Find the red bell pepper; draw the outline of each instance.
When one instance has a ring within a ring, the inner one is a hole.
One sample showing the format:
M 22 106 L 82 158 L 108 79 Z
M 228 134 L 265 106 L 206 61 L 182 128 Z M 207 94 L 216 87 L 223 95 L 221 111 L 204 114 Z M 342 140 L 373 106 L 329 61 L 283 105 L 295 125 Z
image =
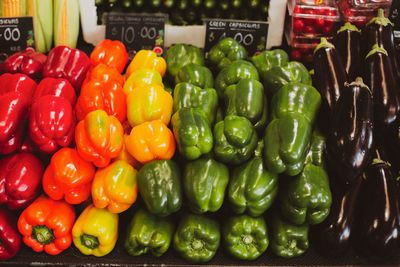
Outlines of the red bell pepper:
M 4 208 L 0 206 L 0 260 L 6 260 L 12 258 L 18 252 L 21 245 L 21 237 L 18 231 L 16 222 L 17 222 L 16 218 L 8 211 Z
M 91 64 L 94 66 L 100 63 L 102 63 L 115 68 L 121 73 L 122 73 L 129 59 L 127 51 L 123 43 L 117 40 L 113 41 L 108 39 L 105 39 L 98 44 L 91 53 L 90 58 Z
M 29 134 L 34 144 L 42 151 L 48 153 L 54 153 L 61 147 L 67 147 L 73 143 L 76 120 L 73 108 L 76 101 L 76 95 L 74 90 L 68 81 L 61 78 L 57 79 L 53 78 L 45 78 L 39 85 L 34 97 L 34 101 L 31 108 L 29 126 Z
M 37 52 L 32 48 L 27 48 L 26 50 L 16 53 L 5 60 L 4 65 L 4 71 L 10 73 L 22 73 L 34 78 L 37 78 L 41 76 L 44 64 L 46 63 L 47 56 L 39 52 Z
M 77 49 L 72 49 L 68 47 L 64 46 L 57 46 L 50 51 L 42 73 L 42 77 L 64 78 L 68 80 L 72 85 L 76 91 L 79 91 L 83 81 L 90 66 L 90 61 L 88 56 L 83 52 Z
M 72 204 L 80 204 L 90 197 L 92 183 L 95 173 L 95 169 L 92 164 L 82 159 L 76 150 L 71 148 L 62 148 L 54 154 L 49 165 L 46 170 L 43 176 L 43 188 L 46 194 L 51 198 L 55 200 L 60 200 L 64 198 L 67 203 Z
M 24 152 L 11 155 L 0 160 L 0 204 L 7 204 L 9 209 L 21 209 L 27 206 L 38 196 L 41 186 L 42 176 L 44 169 L 42 162 L 34 155 L 30 153 Z
M 22 142 L 27 118 L 30 105 L 31 105 L 32 97 L 37 87 L 35 82 L 30 78 L 24 74 L 11 74 L 7 73 L 0 76 L 0 153 L 5 154 L 12 153 L 18 149 Z

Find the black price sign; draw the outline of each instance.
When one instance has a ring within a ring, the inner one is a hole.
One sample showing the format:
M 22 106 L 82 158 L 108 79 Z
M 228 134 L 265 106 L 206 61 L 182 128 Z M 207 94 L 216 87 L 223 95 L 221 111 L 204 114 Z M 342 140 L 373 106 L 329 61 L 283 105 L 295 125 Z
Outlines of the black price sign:
M 121 41 L 127 48 L 130 58 L 133 58 L 137 51 L 144 49 L 152 50 L 159 55 L 163 55 L 164 47 L 165 24 L 168 20 L 168 14 L 105 14 L 106 28 L 106 38 L 108 39 Z
M 262 21 L 229 20 L 225 19 L 205 19 L 206 26 L 206 30 L 205 51 L 209 51 L 220 40 L 226 37 L 230 37 L 234 39 L 239 43 L 245 47 L 250 55 L 265 50 L 266 45 L 266 41 L 268 30 L 268 22 Z
M 17 17 L 13 18 L 0 18 L 0 53 L 2 58 L 5 58 L 17 52 L 24 50 L 28 47 L 34 47 L 34 40 L 33 21 L 32 17 Z

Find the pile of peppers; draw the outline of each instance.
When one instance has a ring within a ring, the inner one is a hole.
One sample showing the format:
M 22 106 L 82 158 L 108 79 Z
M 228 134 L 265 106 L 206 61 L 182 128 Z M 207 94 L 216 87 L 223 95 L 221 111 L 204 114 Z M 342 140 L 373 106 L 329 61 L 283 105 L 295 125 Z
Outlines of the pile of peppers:
M 335 45 L 323 39 L 315 52 L 315 73 L 313 77 L 301 62 L 291 61 L 285 51 L 277 49 L 249 56 L 244 48 L 232 38 L 221 39 L 211 50 L 207 59 L 199 48 L 185 44 L 175 44 L 169 48 L 164 59 L 150 50 L 140 50 L 130 62 L 125 46 L 119 41 L 105 40 L 99 43 L 89 56 L 81 51 L 63 46 L 54 47 L 47 56 L 32 50 L 21 51 L 5 60 L 0 79 L 0 197 L 0 260 L 14 258 L 22 243 L 37 252 L 58 255 L 73 245 L 84 255 L 104 256 L 113 251 L 119 238 L 129 256 L 137 256 L 149 253 L 159 258 L 171 248 L 186 261 L 194 263 L 210 262 L 221 247 L 236 260 L 255 260 L 268 251 L 282 258 L 301 257 L 313 243 L 324 256 L 341 255 L 356 239 L 360 254 L 377 259 L 384 259 L 398 252 L 400 214 L 397 191 L 395 151 L 399 145 L 400 98 L 395 89 L 400 78 L 396 70 L 393 48 L 388 41 L 391 24 L 378 16 L 365 30 L 370 48 L 353 51 L 357 46 L 344 46 L 362 36 L 359 30 L 350 24 L 339 30 Z M 347 63 L 361 64 L 357 57 L 365 57 L 365 71 Z M 120 213 L 126 213 L 131 221 L 126 225 L 120 222 Z M 366 207 L 372 195 L 376 200 Z

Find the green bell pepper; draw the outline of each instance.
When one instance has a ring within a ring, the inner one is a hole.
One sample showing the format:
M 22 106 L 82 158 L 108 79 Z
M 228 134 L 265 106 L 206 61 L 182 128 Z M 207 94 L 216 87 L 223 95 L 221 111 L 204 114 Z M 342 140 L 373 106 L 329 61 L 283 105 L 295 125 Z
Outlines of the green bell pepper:
M 176 76 L 181 68 L 190 63 L 194 63 L 203 66 L 204 64 L 204 53 L 198 47 L 190 45 L 184 44 L 175 44 L 168 48 L 167 53 L 166 60 L 167 66 L 167 70 L 171 78 L 175 79 Z
M 253 125 L 256 130 L 260 132 L 264 130 L 267 123 L 268 109 L 267 104 L 267 100 L 265 95 L 263 85 L 258 81 L 253 79 L 245 78 L 240 80 L 237 84 L 231 85 L 227 87 L 224 94 L 225 98 L 225 104 L 226 108 L 225 115 L 236 115 L 246 117 Z
M 264 73 L 263 78 L 263 82 L 265 90 L 270 94 L 274 94 L 284 85 L 291 82 L 297 82 L 305 84 L 310 85 L 312 84 L 312 80 L 310 75 L 306 67 L 302 63 L 294 61 L 292 61 L 282 66 L 275 66 L 270 69 Z
M 191 211 L 195 213 L 204 213 L 208 211 L 214 212 L 220 209 L 223 203 L 225 194 L 225 190 L 228 184 L 229 178 L 229 169 L 223 164 L 218 162 L 211 158 L 201 158 L 194 161 L 191 161 L 186 164 L 183 179 L 183 186 L 184 192 L 188 200 Z
M 320 131 L 316 129 L 313 132 L 312 137 L 311 144 L 305 160 L 305 164 L 312 164 L 316 166 L 319 166 L 325 169 L 326 147 L 326 137 L 322 135 Z
M 277 214 L 273 214 L 271 219 L 268 222 L 268 226 L 270 242 L 269 246 L 272 252 L 276 255 L 285 258 L 290 258 L 297 257 L 305 253 L 309 246 L 308 236 L 309 228 L 308 224 L 300 225 L 294 225 L 287 222 L 281 219 Z
M 253 260 L 257 258 L 266 251 L 269 243 L 267 228 L 265 221 L 263 217 L 251 217 L 247 215 L 242 215 L 240 216 L 230 217 L 224 224 L 222 228 L 222 234 L 225 247 L 229 254 L 237 258 L 244 260 Z
M 139 171 L 137 176 L 139 189 L 140 194 L 145 203 L 147 208 L 150 212 L 159 216 L 167 216 L 179 210 L 182 205 L 182 201 L 181 176 L 179 167 L 171 160 L 154 160 L 144 165 Z
M 222 39 L 215 45 L 210 49 L 208 56 L 210 63 L 216 70 L 220 71 L 225 67 L 229 65 L 234 61 L 240 59 L 244 59 L 247 57 L 247 53 L 246 49 L 235 40 L 232 38 L 229 37 Z
M 196 263 L 201 262 L 207 262 L 213 258 L 220 244 L 220 232 L 218 223 L 214 220 L 202 215 L 186 214 L 180 221 L 174 236 L 174 248 L 185 260 Z
M 213 76 L 211 70 L 204 66 L 199 65 L 194 63 L 189 63 L 181 68 L 175 78 L 175 83 L 177 84 L 183 82 L 185 82 L 190 83 L 203 89 L 208 88 L 213 88 L 214 86 L 214 81 Z
M 213 124 L 215 119 L 218 103 L 218 96 L 216 90 L 211 88 L 202 89 L 190 83 L 184 82 L 177 84 L 174 90 L 174 113 L 178 112 L 182 108 L 199 108 L 203 110 L 207 116 L 210 124 Z
M 256 131 L 250 121 L 244 117 L 233 115 L 229 115 L 224 118 L 224 120 L 217 123 L 214 128 L 214 152 L 216 159 L 222 162 L 237 165 L 246 161 L 250 158 L 256 147 L 258 140 Z
M 249 78 L 259 80 L 259 76 L 257 70 L 252 63 L 244 60 L 237 60 L 232 62 L 232 63 L 221 70 L 216 77 L 215 82 L 215 88 L 220 98 L 223 98 L 225 89 L 230 85 L 237 84 L 241 79 L 245 78 Z
M 260 77 L 262 81 L 266 80 L 265 76 L 270 69 L 276 66 L 282 66 L 286 65 L 289 61 L 289 57 L 288 55 L 284 50 L 280 49 L 275 49 L 268 51 L 264 51 L 261 53 L 252 57 L 251 56 L 251 61 L 257 69 L 259 73 Z
M 288 177 L 282 184 L 279 199 L 280 199 L 279 204 L 281 213 L 285 218 L 289 222 L 297 225 L 307 223 L 311 225 L 318 224 L 325 220 L 329 213 L 332 200 L 328 176 L 325 170 L 321 167 L 310 164 L 306 164 L 301 174 L 295 177 Z
M 302 84 L 297 82 L 292 82 L 286 84 L 275 93 L 271 101 L 271 115 L 272 119 L 279 118 L 287 114 L 291 113 L 295 113 L 303 115 L 312 125 L 318 113 L 319 108 L 321 104 L 321 96 L 319 92 L 313 86 L 309 85 Z
M 221 121 L 223 121 L 224 117 L 224 113 L 222 108 L 223 107 L 219 106 L 217 108 L 215 119 L 215 124 Z
M 174 225 L 172 221 L 166 218 L 161 218 L 154 215 L 143 209 L 139 209 L 134 215 L 128 227 L 127 234 L 125 240 L 124 246 L 128 253 L 133 256 L 137 256 L 151 252 L 151 254 L 158 257 L 164 254 L 168 249 L 171 242 L 174 229 Z
M 199 158 L 201 155 L 206 154 L 212 150 L 213 146 L 213 136 L 208 119 L 204 111 L 198 108 L 186 108 L 184 107 L 174 114 L 171 121 L 175 138 L 177 143 L 180 154 L 185 158 L 189 160 L 193 160 Z

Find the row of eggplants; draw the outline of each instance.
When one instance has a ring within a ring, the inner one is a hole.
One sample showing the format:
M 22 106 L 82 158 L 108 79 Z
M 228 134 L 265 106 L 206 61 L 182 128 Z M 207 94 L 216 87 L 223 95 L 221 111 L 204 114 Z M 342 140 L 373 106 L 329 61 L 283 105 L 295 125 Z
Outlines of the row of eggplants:
M 383 11 L 379 9 L 378 16 L 370 21 L 362 32 L 353 25 L 346 23 L 339 31 L 334 41 L 334 45 L 323 39 L 315 51 L 314 61 L 315 75 L 315 85 L 323 97 L 320 115 L 320 127 L 327 135 L 327 154 L 330 172 L 332 175 L 331 184 L 333 199 L 331 211 L 327 219 L 314 229 L 313 237 L 318 245 L 316 248 L 323 254 L 336 257 L 347 251 L 352 247 L 360 253 L 373 259 L 387 259 L 396 255 L 400 250 L 399 200 L 397 183 L 395 179 L 395 174 L 400 166 L 393 156 L 400 146 L 400 113 L 399 70 L 393 40 L 393 30 L 391 22 L 383 16 Z

